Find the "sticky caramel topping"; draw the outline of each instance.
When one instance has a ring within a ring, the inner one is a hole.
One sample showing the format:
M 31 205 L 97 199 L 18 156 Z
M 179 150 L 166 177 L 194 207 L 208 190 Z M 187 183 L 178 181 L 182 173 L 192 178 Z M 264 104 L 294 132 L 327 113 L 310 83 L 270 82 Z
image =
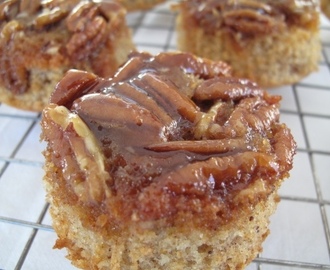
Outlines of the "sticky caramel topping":
M 202 1 L 202 0 L 189 0 L 181 2 L 181 10 L 193 18 L 193 23 L 202 27 L 207 32 L 213 33 L 217 29 L 224 28 L 231 32 L 243 34 L 246 37 L 270 33 L 276 31 L 280 31 L 289 26 L 294 25 L 299 27 L 316 29 L 318 25 L 317 1 L 313 0 L 281 0 L 277 1 L 267 0 L 213 0 Z
M 52 150 L 54 163 L 65 171 L 64 177 L 82 202 L 100 205 L 111 221 L 146 222 L 163 218 L 170 220 L 178 213 L 199 213 L 207 225 L 225 223 L 238 213 L 240 206 L 247 207 L 272 192 L 278 180 L 285 177 L 292 166 L 292 160 L 295 150 L 295 143 L 288 128 L 279 122 L 279 96 L 271 96 L 251 81 L 230 77 L 230 68 L 225 63 L 203 60 L 186 53 L 162 53 L 154 57 L 146 53 L 134 53 L 113 78 L 104 79 L 83 71 L 70 71 L 57 86 L 51 98 L 52 105 L 44 110 L 42 123 L 44 140 L 48 141 Z M 61 137 L 66 143 L 58 143 Z
M 48 63 L 52 55 L 56 54 L 63 55 L 72 61 L 72 66 L 79 66 L 79 61 L 92 58 L 92 54 L 102 48 L 107 39 L 110 32 L 115 31 L 118 27 L 116 20 L 112 20 L 116 16 L 125 16 L 125 11 L 117 2 L 105 1 L 53 0 L 11 0 L 0 3 L 0 84 L 14 93 L 19 94 L 25 93 L 29 86 L 29 66 L 34 66 L 25 59 L 27 54 L 39 53 L 35 61 L 42 63 Z

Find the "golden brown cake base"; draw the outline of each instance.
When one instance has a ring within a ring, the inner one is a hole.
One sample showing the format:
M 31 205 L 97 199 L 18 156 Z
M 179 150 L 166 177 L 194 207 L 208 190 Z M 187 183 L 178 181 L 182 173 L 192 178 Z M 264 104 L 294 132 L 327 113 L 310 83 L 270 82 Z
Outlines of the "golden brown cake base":
M 141 10 L 147 10 L 152 8 L 161 3 L 165 2 L 167 0 L 118 0 L 118 2 L 122 4 L 129 12 Z
M 128 229 L 115 232 L 100 229 L 95 227 L 95 221 L 89 219 L 91 209 L 72 201 L 72 195 L 65 186 L 65 181 L 62 177 L 60 171 L 50 162 L 51 148 L 45 153 L 46 159 L 46 174 L 44 181 L 48 196 L 48 200 L 51 204 L 50 212 L 53 219 L 53 226 L 59 238 L 56 243 L 55 247 L 60 248 L 67 247 L 68 257 L 75 266 L 84 269 L 110 269 L 114 270 L 127 269 L 137 270 L 142 269 L 162 269 L 166 270 L 175 269 L 195 270 L 200 269 L 244 269 L 262 250 L 262 243 L 269 233 L 269 218 L 273 213 L 279 200 L 276 189 L 271 193 L 266 201 L 260 201 L 252 210 L 243 209 L 239 218 L 223 226 L 212 229 L 195 227 L 191 218 L 187 219 L 186 227 L 171 227 L 160 229 L 144 229 L 132 227 Z M 262 179 L 249 189 L 241 192 L 245 193 L 250 192 L 254 197 L 262 185 Z M 98 223 L 102 224 L 102 217 Z
M 298 82 L 307 75 L 317 70 L 321 47 L 320 43 L 319 32 L 294 26 L 288 27 L 284 30 L 269 34 L 250 38 L 246 38 L 235 36 L 228 31 L 219 29 L 214 33 L 206 33 L 205 29 L 194 25 L 188 15 L 184 12 L 177 17 L 177 45 L 180 50 L 190 52 L 199 56 L 215 60 L 222 60 L 232 65 L 233 76 L 248 78 L 256 82 L 263 87 L 274 87 Z

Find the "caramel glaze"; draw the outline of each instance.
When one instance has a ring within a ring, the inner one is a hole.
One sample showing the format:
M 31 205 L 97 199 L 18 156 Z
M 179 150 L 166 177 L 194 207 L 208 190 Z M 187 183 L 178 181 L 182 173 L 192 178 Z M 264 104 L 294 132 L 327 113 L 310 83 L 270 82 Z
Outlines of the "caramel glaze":
M 313 0 L 281 0 L 277 1 L 267 0 L 238 0 L 234 1 L 228 0 L 190 0 L 180 2 L 182 11 L 190 15 L 192 19 L 188 24 L 199 25 L 208 33 L 213 33 L 219 29 L 225 29 L 230 32 L 239 33 L 244 37 L 252 37 L 258 35 L 268 34 L 277 31 L 281 31 L 287 27 L 294 26 L 316 30 L 318 27 L 318 8 L 317 1 Z
M 240 213 L 241 207 L 248 209 L 274 191 L 280 179 L 286 177 L 292 166 L 292 159 L 295 152 L 295 143 L 288 128 L 279 122 L 279 96 L 271 96 L 250 81 L 231 77 L 229 68 L 225 63 L 203 60 L 186 53 L 162 53 L 154 57 L 146 53 L 133 53 L 128 61 L 113 78 L 106 79 L 81 71 L 69 71 L 58 85 L 51 98 L 51 103 L 66 107 L 73 115 L 77 115 L 84 121 L 95 137 L 105 158 L 105 167 L 109 175 L 106 190 L 97 198 L 90 198 L 85 202 L 89 205 L 98 205 L 111 221 L 142 222 L 146 223 L 164 218 L 170 224 L 178 216 L 183 215 L 182 223 L 186 223 L 187 215 L 199 214 L 199 220 L 203 226 L 216 226 L 226 223 Z M 65 143 L 57 144 L 53 142 L 52 147 L 54 163 L 63 168 L 63 159 L 71 151 L 65 148 Z M 57 137 L 54 124 L 48 114 L 44 112 L 43 121 L 44 138 L 51 143 L 51 137 Z M 243 196 L 241 192 L 246 190 L 260 179 L 264 180 L 262 189 L 255 190 L 255 194 Z M 66 130 L 58 131 L 66 139 L 74 130 L 71 125 Z

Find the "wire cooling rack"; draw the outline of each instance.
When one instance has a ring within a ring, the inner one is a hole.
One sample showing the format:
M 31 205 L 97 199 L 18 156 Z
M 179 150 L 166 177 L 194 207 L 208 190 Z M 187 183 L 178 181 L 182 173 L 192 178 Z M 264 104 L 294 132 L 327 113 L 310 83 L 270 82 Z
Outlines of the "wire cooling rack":
M 321 32 L 323 58 L 319 64 L 319 70 L 297 84 L 270 90 L 274 93 L 282 95 L 281 120 L 291 128 L 298 145 L 298 149 L 290 179 L 284 183 L 280 193 L 282 199 L 275 214 L 271 218 L 271 233 L 265 241 L 263 251 L 248 268 L 249 270 L 330 269 L 330 150 L 330 22 L 322 15 Z M 42 183 L 43 171 L 43 157 L 41 153 L 45 145 L 39 141 L 40 131 L 40 114 L 22 111 L 0 104 L 0 270 L 24 269 L 31 270 L 59 270 L 75 269 L 65 257 L 66 250 L 52 250 L 56 237 L 52 227 Z M 175 16 L 169 9 L 169 4 L 163 4 L 147 12 L 136 12 L 128 15 L 127 20 L 133 32 L 133 36 L 138 49 L 154 53 L 176 49 Z

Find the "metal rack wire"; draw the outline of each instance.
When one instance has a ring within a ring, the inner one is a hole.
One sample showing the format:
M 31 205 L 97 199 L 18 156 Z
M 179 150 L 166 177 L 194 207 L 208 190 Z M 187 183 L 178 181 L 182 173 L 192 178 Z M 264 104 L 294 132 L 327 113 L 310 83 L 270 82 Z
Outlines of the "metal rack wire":
M 283 96 L 283 103 L 281 111 L 282 121 L 289 125 L 298 143 L 298 148 L 294 171 L 280 193 L 282 201 L 271 223 L 271 233 L 264 245 L 264 250 L 248 268 L 249 270 L 300 269 L 330 269 L 330 172 L 328 168 L 330 164 L 330 105 L 326 106 L 330 100 L 330 21 L 322 16 L 321 34 L 323 53 L 319 71 L 297 84 L 270 90 Z M 75 269 L 65 258 L 65 251 L 52 250 L 56 236 L 52 228 L 42 184 L 42 174 L 43 159 L 41 152 L 44 146 L 39 140 L 40 126 L 39 128 L 40 114 L 22 111 L 0 104 L 0 270 L 23 269 Z M 175 23 L 175 14 L 169 10 L 169 4 L 163 4 L 147 12 L 136 12 L 128 15 L 127 20 L 133 32 L 133 36 L 138 49 L 155 53 L 176 49 Z

